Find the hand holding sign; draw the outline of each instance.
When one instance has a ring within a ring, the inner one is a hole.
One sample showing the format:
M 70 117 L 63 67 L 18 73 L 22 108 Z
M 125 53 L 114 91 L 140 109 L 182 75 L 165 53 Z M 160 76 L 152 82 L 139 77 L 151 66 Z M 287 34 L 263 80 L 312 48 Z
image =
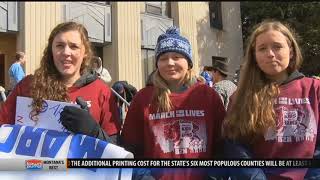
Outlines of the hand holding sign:
M 87 135 L 94 137 L 97 137 L 99 132 L 100 127 L 96 121 L 91 115 L 88 109 L 87 103 L 80 97 L 77 97 L 76 101 L 81 107 L 81 109 L 77 107 L 71 106 L 65 106 L 62 111 L 60 115 L 61 122 L 65 128 L 75 133 L 79 133 Z

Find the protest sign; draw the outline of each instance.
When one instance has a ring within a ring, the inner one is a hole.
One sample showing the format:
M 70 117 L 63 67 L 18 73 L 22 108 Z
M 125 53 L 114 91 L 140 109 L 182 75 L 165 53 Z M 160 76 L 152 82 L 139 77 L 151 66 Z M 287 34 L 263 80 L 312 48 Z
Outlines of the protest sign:
M 44 101 L 42 110 L 41 111 L 38 115 L 33 115 L 32 110 L 32 99 L 28 97 L 24 97 L 18 96 L 17 99 L 16 109 L 15 124 L 36 127 L 53 130 L 62 131 L 66 131 L 62 124 L 60 122 L 60 114 L 65 106 L 73 106 L 80 107 L 79 105 L 70 103 L 57 101 L 47 100 Z

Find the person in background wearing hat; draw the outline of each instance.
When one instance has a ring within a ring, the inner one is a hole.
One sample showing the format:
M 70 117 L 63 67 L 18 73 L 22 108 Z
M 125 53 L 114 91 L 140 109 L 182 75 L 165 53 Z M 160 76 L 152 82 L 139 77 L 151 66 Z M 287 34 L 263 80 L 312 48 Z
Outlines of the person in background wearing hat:
M 220 60 L 216 60 L 213 65 L 212 75 L 214 79 L 215 85 L 214 83 L 213 87 L 218 93 L 219 94 L 225 108 L 226 110 L 227 108 L 229 103 L 229 99 L 230 97 L 235 91 L 237 87 L 232 81 L 226 79 L 229 74 L 228 70 L 228 66 L 227 62 Z
M 93 59 L 93 68 L 96 72 L 97 73 L 99 78 L 103 80 L 107 84 L 111 82 L 112 80 L 111 76 L 107 69 L 102 66 L 102 61 L 100 57 L 94 56 Z
M 123 128 L 122 135 L 123 146 L 135 154 L 135 157 L 142 158 L 159 158 L 182 159 L 188 158 L 203 159 L 214 158 L 214 151 L 218 148 L 217 144 L 220 138 L 221 125 L 225 115 L 225 110 L 218 95 L 213 89 L 206 85 L 197 81 L 192 69 L 193 65 L 192 58 L 192 52 L 189 40 L 180 35 L 179 29 L 175 27 L 171 27 L 163 34 L 158 37 L 155 53 L 156 63 L 156 71 L 152 80 L 152 86 L 148 86 L 139 91 L 135 96 L 129 108 Z M 194 169 L 190 168 L 180 169 L 163 169 L 150 170 L 150 175 L 156 179 L 176 179 L 193 180 L 204 179 L 207 175 L 206 169 Z M 134 179 L 142 175 L 138 172 L 135 172 Z

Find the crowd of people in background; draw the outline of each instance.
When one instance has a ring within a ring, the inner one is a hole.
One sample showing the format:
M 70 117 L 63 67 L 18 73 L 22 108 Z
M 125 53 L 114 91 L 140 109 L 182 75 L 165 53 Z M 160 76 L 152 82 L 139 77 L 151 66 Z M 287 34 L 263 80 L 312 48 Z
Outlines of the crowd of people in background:
M 316 153 L 319 149 L 318 127 L 320 114 L 320 82 L 319 77 L 308 78 L 299 71 L 303 60 L 294 31 L 287 25 L 280 22 L 267 20 L 257 24 L 250 37 L 246 48 L 243 65 L 238 69 L 235 82 L 229 68 L 229 59 L 216 61 L 210 66 L 205 66 L 201 74 L 196 75 L 193 69 L 192 47 L 188 39 L 181 34 L 179 28 L 172 26 L 158 37 L 155 52 L 155 70 L 150 74 L 145 87 L 139 91 L 125 80 L 115 82 L 111 86 L 112 79 L 108 71 L 102 64 L 102 58 L 94 56 L 85 26 L 78 23 L 67 22 L 57 25 L 51 32 L 38 69 L 31 75 L 26 76 L 21 65 L 25 62 L 25 54 L 20 52 L 16 56 L 15 63 L 9 68 L 11 92 L 2 105 L 0 111 L 0 124 L 14 124 L 17 96 L 24 96 L 33 98 L 32 111 L 35 116 L 41 112 L 44 100 L 51 100 L 77 103 L 81 107 L 66 106 L 61 113 L 61 124 L 71 132 L 85 134 L 123 147 L 134 154 L 136 158 L 206 159 L 215 158 L 275 158 L 299 158 L 306 159 L 319 158 Z M 246 169 L 196 169 L 192 168 L 174 169 L 163 168 L 159 169 L 138 168 L 133 171 L 133 179 L 230 179 L 298 179 L 319 177 L 320 173 L 318 169 L 262 169 L 258 168 Z

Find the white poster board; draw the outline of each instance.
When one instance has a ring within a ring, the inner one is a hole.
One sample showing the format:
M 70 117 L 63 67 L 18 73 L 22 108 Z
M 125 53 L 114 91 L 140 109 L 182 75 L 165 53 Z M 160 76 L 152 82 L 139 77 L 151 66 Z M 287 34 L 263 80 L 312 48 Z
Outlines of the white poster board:
M 72 138 L 79 136 L 85 137 L 85 135 L 75 134 L 65 134 L 61 132 L 67 132 L 67 131 L 60 122 L 60 114 L 65 106 L 73 106 L 80 107 L 79 105 L 65 102 L 54 101 L 50 100 L 46 100 L 44 104 L 43 109 L 37 117 L 33 117 L 31 112 L 32 110 L 32 98 L 18 96 L 17 99 L 15 121 L 15 125 L 11 125 L 13 129 L 14 128 L 21 128 L 16 126 L 17 125 L 21 125 L 23 126 L 19 132 L 26 134 L 25 129 L 28 126 L 34 127 L 34 129 L 39 128 L 47 129 L 51 130 L 60 131 L 62 134 L 57 137 L 69 136 L 65 142 L 64 142 L 55 158 L 67 158 L 70 150 L 70 143 Z M 62 176 L 68 179 L 73 179 L 78 180 L 82 178 L 86 179 L 90 178 L 97 179 L 105 179 L 116 180 L 120 179 L 127 180 L 131 180 L 133 168 L 125 168 L 120 170 L 119 168 L 109 169 L 99 169 L 95 172 L 90 171 L 86 169 L 70 169 L 67 174 L 63 172 L 59 173 L 56 173 L 57 177 Z M 103 152 L 101 158 L 134 158 L 132 153 L 125 150 L 124 148 L 108 143 Z M 4 127 L 9 125 L 3 125 L 0 129 L 0 135 L 1 133 L 0 141 L 2 142 L 6 141 L 3 138 L 9 137 L 9 134 L 16 131 L 8 131 L 11 127 Z M 20 158 L 26 156 L 16 155 L 14 149 L 11 153 L 4 153 L 0 152 L 0 158 Z M 42 132 L 41 139 L 38 146 L 38 149 L 42 149 L 42 147 L 47 130 Z M 33 173 L 33 179 L 40 179 L 41 175 L 48 176 L 41 173 L 37 175 Z M 21 176 L 15 176 L 17 177 L 24 178 L 26 173 L 21 173 Z M 40 133 L 36 131 L 27 132 L 30 133 Z M 16 141 L 20 141 L 20 137 L 19 135 Z M 79 150 L 79 148 L 73 148 L 72 150 Z M 42 158 L 39 156 L 32 156 L 36 158 Z M 0 173 L 0 177 L 4 177 L 2 173 Z
M 119 158 L 133 158 L 133 154 L 120 147 L 93 137 L 86 136 L 86 135 L 61 132 L 54 130 L 49 130 L 27 126 L 5 124 L 0 127 L 0 160 L 5 159 L 9 160 L 12 159 L 55 159 L 78 158 Z M 84 168 L 79 169 L 69 169 L 66 171 L 55 172 L 56 177 L 68 179 L 69 180 L 91 179 L 98 180 L 131 180 L 133 168 L 99 168 L 95 171 Z M 48 171 L 41 171 L 29 173 L 28 169 L 26 167 L 25 163 L 21 164 L 9 165 L 5 167 L 11 166 L 13 172 L 15 167 L 22 171 L 24 166 L 27 171 L 19 172 L 14 172 L 12 177 L 10 179 L 47 179 Z M 0 170 L 0 179 L 7 179 L 8 172 Z M 50 171 L 50 176 L 52 175 Z
M 80 107 L 79 105 L 65 102 L 55 101 L 49 100 L 45 100 L 43 107 L 43 109 L 38 116 L 33 116 L 31 112 L 32 110 L 32 98 L 18 96 L 17 99 L 15 120 L 15 124 L 35 127 L 53 130 L 62 131 L 67 131 L 60 122 L 60 114 L 65 106 L 73 106 Z

